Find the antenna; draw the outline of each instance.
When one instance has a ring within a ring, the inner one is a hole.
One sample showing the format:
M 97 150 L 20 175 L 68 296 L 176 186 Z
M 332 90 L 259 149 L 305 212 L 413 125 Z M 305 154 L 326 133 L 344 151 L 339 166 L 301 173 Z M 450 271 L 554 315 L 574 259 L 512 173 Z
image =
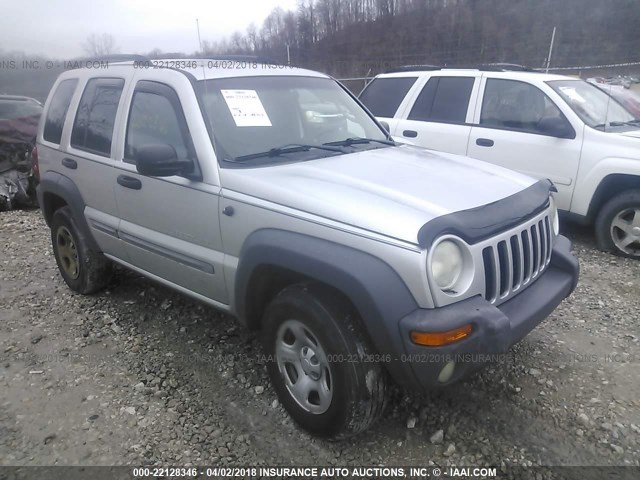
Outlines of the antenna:
M 201 38 L 199 24 L 199 20 L 200 19 L 196 18 L 196 23 L 198 39 L 200 55 L 202 57 L 204 57 L 204 52 L 203 50 Z M 204 61 L 202 61 L 203 76 L 203 80 L 206 80 L 206 76 Z M 206 90 L 206 81 L 204 82 L 205 88 L 205 92 Z
M 202 46 L 202 44 L 199 26 L 199 20 L 197 17 L 196 20 L 197 31 L 199 47 L 201 53 L 204 54 Z

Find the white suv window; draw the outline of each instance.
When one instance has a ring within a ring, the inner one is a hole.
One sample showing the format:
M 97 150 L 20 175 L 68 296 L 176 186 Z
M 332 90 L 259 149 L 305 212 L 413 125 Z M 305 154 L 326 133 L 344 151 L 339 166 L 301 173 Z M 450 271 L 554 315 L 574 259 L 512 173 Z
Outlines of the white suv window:
M 582 120 L 588 125 L 593 128 L 606 129 L 612 127 L 628 127 L 627 122 L 632 122 L 634 119 L 633 115 L 622 105 L 612 97 L 595 86 L 581 80 L 562 80 L 547 82 L 563 99 Z
M 423 88 L 416 101 L 408 117 L 409 120 L 438 122 L 460 124 L 465 124 L 469 102 L 475 79 L 474 77 L 432 77 Z
M 531 133 L 546 134 L 544 130 L 540 128 L 540 121 L 544 118 L 559 118 L 567 121 L 558 108 L 540 89 L 530 84 L 519 81 L 499 79 L 488 79 L 486 85 L 482 106 L 480 126 L 503 128 Z

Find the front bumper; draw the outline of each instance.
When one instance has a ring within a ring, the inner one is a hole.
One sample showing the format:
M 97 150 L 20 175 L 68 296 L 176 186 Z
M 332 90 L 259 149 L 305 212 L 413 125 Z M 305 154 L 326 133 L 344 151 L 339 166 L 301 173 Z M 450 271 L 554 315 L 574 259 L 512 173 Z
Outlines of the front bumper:
M 441 308 L 416 310 L 400 320 L 399 326 L 405 349 L 401 363 L 412 372 L 404 378 L 414 378 L 412 388 L 424 390 L 447 385 L 459 380 L 480 367 L 495 359 L 524 337 L 553 311 L 576 288 L 579 272 L 578 260 L 570 253 L 570 241 L 561 236 L 556 239 L 549 265 L 544 273 L 519 294 L 497 307 L 478 296 Z M 427 347 L 414 344 L 410 339 L 410 331 L 423 331 L 434 332 L 451 330 L 468 324 L 473 324 L 472 334 L 460 341 L 443 347 Z M 447 363 L 455 361 L 454 373 L 444 381 L 439 381 L 438 376 Z

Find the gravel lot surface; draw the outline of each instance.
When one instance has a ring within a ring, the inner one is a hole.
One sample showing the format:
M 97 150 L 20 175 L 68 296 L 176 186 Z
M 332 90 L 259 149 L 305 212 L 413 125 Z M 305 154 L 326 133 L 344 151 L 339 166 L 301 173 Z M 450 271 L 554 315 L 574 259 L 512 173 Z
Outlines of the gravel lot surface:
M 385 416 L 371 430 L 345 443 L 331 443 L 315 439 L 298 429 L 279 405 L 259 358 L 259 341 L 228 317 L 129 271 L 119 270 L 108 290 L 94 296 L 73 295 L 57 272 L 48 231 L 39 211 L 12 211 L 0 215 L 0 465 L 102 465 L 127 464 L 170 465 L 416 465 L 640 465 L 640 337 L 639 306 L 640 263 L 597 252 L 590 230 L 574 227 L 568 231 L 581 264 L 581 281 L 574 295 L 502 360 L 462 383 L 426 396 L 395 390 Z

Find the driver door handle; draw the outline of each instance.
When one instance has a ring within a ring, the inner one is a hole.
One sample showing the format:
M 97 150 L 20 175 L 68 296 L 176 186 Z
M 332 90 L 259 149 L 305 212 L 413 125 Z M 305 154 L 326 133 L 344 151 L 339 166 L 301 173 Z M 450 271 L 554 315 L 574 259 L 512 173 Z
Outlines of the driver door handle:
M 77 169 L 77 162 L 74 160 L 66 157 L 62 159 L 62 165 L 70 169 Z
M 136 178 L 124 175 L 119 175 L 117 178 L 117 183 L 123 187 L 132 189 L 136 190 L 140 190 L 142 188 L 142 184 L 140 180 Z
M 484 138 L 479 138 L 477 139 L 476 140 L 476 145 L 484 147 L 491 147 L 494 145 L 494 141 L 490 139 Z

